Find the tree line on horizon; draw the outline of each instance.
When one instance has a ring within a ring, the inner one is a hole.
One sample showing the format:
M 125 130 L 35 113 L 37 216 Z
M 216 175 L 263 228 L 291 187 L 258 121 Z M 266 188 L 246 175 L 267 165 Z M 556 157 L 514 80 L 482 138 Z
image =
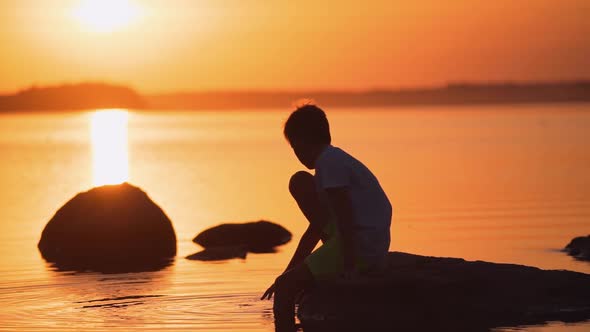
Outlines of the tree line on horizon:
M 83 83 L 41 87 L 34 86 L 9 95 L 0 95 L 0 111 L 49 111 L 53 110 L 72 111 L 102 108 L 124 108 L 141 110 L 160 109 L 193 110 L 220 110 L 276 108 L 290 107 L 299 100 L 312 100 L 323 106 L 332 107 L 379 107 L 413 105 L 507 104 L 522 103 L 551 103 L 590 102 L 590 81 L 581 81 L 538 83 L 495 83 L 491 84 L 471 83 L 456 83 L 440 87 L 391 90 L 343 91 L 314 91 L 300 92 L 278 91 L 226 91 L 186 92 L 144 95 L 127 86 L 104 83 Z

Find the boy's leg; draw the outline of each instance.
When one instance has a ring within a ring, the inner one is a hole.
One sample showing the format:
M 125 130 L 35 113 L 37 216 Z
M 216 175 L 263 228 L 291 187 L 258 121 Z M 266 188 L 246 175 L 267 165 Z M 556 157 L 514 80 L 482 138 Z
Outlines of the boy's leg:
M 295 298 L 301 291 L 312 284 L 314 279 L 306 264 L 301 264 L 296 267 L 284 273 L 275 280 L 275 289 L 273 310 L 275 319 L 275 331 L 280 332 L 295 332 Z
M 327 241 L 328 235 L 323 231 L 329 220 L 330 216 L 328 211 L 324 205 L 322 205 L 318 194 L 313 176 L 309 173 L 304 171 L 299 171 L 292 176 L 289 183 L 289 191 L 297 203 L 300 209 L 312 226 L 321 234 L 321 238 L 324 243 Z

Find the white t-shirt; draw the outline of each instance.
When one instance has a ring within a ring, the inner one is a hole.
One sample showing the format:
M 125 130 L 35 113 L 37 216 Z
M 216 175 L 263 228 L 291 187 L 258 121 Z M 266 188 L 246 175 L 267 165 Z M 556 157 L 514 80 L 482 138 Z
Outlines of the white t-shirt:
M 392 207 L 387 197 L 377 179 L 368 168 L 355 158 L 339 148 L 329 145 L 322 151 L 315 164 L 315 180 L 320 194 L 324 195 L 325 189 L 344 187 L 348 188 L 354 212 L 355 248 L 356 253 L 362 257 L 371 261 L 382 259 L 388 252 L 390 243 L 390 228 L 392 216 Z

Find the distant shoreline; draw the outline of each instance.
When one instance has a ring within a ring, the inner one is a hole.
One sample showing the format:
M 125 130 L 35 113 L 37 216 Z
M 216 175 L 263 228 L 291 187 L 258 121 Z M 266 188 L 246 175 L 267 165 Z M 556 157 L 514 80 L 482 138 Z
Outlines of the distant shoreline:
M 223 91 L 171 93 L 143 95 L 126 86 L 101 83 L 84 83 L 42 87 L 33 87 L 8 95 L 0 95 L 0 112 L 28 112 L 63 111 L 67 112 L 84 111 L 99 108 L 127 108 L 136 110 L 205 111 L 260 110 L 292 107 L 300 100 L 312 100 L 324 107 L 353 108 L 363 107 L 372 108 L 382 107 L 479 105 L 583 103 L 590 102 L 590 80 L 584 81 L 538 83 L 496 83 L 492 84 L 472 83 L 451 84 L 433 88 L 420 88 L 393 90 L 370 90 L 358 92 L 344 91 L 304 91 L 298 92 L 280 91 Z

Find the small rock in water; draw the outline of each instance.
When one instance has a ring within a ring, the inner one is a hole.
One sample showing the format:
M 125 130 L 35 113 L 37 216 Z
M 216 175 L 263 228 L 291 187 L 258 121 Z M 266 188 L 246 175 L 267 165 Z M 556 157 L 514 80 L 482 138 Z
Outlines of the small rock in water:
M 579 259 L 586 260 L 590 260 L 590 235 L 585 237 L 583 236 L 574 238 L 570 242 L 565 248 L 565 250 L 568 254 L 573 256 Z
M 274 247 L 284 244 L 290 241 L 292 236 L 290 232 L 280 225 L 270 222 L 261 220 L 257 222 L 237 223 L 231 223 L 223 224 L 207 229 L 196 236 L 192 241 L 205 248 L 218 247 L 243 247 L 252 252 L 274 252 Z

